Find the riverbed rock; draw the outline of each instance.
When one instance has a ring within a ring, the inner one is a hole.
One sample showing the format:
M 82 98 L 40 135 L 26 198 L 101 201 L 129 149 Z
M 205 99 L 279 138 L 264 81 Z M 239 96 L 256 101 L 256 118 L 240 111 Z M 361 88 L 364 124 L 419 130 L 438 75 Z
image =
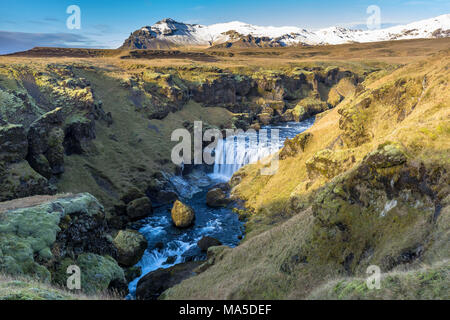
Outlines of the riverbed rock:
M 202 262 L 192 262 L 177 265 L 167 269 L 159 269 L 148 274 L 139 280 L 136 290 L 136 298 L 139 300 L 156 300 L 166 290 L 195 275 L 194 271 Z
M 140 261 L 148 245 L 147 241 L 143 235 L 138 232 L 134 230 L 121 230 L 114 239 L 114 243 L 118 251 L 118 255 L 117 259 L 120 265 L 125 267 L 129 267 L 133 266 Z
M 214 208 L 225 207 L 229 204 L 230 200 L 228 199 L 226 194 L 222 189 L 218 188 L 213 188 L 215 189 L 212 189 L 207 193 L 206 200 L 207 205 Z
M 222 244 L 220 241 L 214 238 L 207 236 L 206 236 L 201 239 L 201 240 L 197 242 L 198 247 L 200 248 L 202 252 L 207 252 L 210 247 L 221 246 Z
M 152 214 L 153 212 L 152 204 L 149 198 L 145 197 L 142 198 L 134 200 L 128 204 L 127 209 L 127 215 L 130 220 L 132 222 L 140 220 Z
M 172 220 L 175 226 L 179 228 L 185 228 L 189 227 L 194 223 L 195 217 L 195 213 L 193 209 L 185 204 L 178 200 L 174 203 L 173 209 L 172 207 L 171 214 Z

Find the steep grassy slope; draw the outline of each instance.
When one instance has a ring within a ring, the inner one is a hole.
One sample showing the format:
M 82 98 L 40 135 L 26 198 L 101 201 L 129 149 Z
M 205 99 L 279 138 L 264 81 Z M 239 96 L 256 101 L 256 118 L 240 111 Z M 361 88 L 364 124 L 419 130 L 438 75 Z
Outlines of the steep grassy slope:
M 448 288 L 447 272 L 449 253 L 449 169 L 450 142 L 449 91 L 450 69 L 449 49 L 422 61 L 412 63 L 396 70 L 383 70 L 368 77 L 357 89 L 354 95 L 349 96 L 334 109 L 321 116 L 311 129 L 288 143 L 280 153 L 280 168 L 274 176 L 260 175 L 261 164 L 247 166 L 236 173 L 232 180 L 234 196 L 245 200 L 248 208 L 240 213 L 249 218 L 247 225 L 248 236 L 237 249 L 225 249 L 211 258 L 200 274 L 167 291 L 164 298 L 264 298 L 307 298 L 314 289 L 338 278 L 364 276 L 368 265 L 378 265 L 383 272 L 412 270 L 422 263 L 432 264 L 444 261 L 442 284 Z M 397 298 L 421 298 L 419 290 L 416 295 L 398 295 Z M 367 297 L 381 297 L 368 292 Z M 351 298 L 354 293 L 350 293 L 343 298 Z

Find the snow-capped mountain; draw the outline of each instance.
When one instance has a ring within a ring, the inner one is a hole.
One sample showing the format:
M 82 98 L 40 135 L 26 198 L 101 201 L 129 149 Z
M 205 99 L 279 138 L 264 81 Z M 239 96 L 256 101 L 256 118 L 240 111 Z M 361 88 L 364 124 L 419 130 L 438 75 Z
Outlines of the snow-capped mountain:
M 333 27 L 312 31 L 294 27 L 265 27 L 252 25 L 237 21 L 206 26 L 195 24 L 186 24 L 170 19 L 164 19 L 151 26 L 144 27 L 131 34 L 122 47 L 128 49 L 160 49 L 184 46 L 231 46 L 235 45 L 242 46 L 261 46 L 272 47 L 302 45 L 339 44 L 354 42 L 370 42 L 409 39 L 450 37 L 450 13 L 433 18 L 403 25 L 383 29 L 362 31 L 338 27 Z

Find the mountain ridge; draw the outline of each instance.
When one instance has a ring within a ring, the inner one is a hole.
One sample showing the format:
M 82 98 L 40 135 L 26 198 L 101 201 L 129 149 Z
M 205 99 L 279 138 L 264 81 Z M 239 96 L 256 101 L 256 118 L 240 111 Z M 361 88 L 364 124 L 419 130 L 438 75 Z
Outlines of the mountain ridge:
M 369 30 L 357 30 L 334 26 L 313 31 L 297 27 L 284 26 L 286 27 L 258 26 L 238 21 L 210 25 L 188 24 L 169 18 L 164 19 L 151 26 L 146 26 L 133 32 L 120 48 L 125 49 L 169 49 L 189 46 L 198 47 L 283 47 L 305 45 L 332 45 L 357 42 L 358 43 L 425 38 L 435 38 L 450 37 L 450 14 L 445 14 L 433 18 L 383 29 Z

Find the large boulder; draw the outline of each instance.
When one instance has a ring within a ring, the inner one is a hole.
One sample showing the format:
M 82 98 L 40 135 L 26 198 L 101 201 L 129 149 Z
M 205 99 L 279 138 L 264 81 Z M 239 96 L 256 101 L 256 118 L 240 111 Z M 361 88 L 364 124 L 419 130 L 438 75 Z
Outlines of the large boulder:
M 225 207 L 229 204 L 230 200 L 228 199 L 226 194 L 222 189 L 218 188 L 213 188 L 215 189 L 212 189 L 207 193 L 206 200 L 207 205 L 214 208 Z
M 194 210 L 190 207 L 177 200 L 174 204 L 174 205 L 171 211 L 171 214 L 174 225 L 179 228 L 186 228 L 191 226 L 194 222 L 195 218 L 195 214 Z
M 153 211 L 152 204 L 149 198 L 145 197 L 134 200 L 127 205 L 127 215 L 130 221 L 137 221 L 142 219 L 151 215 Z
M 118 251 L 118 255 L 117 259 L 120 265 L 126 267 L 130 267 L 136 265 L 142 257 L 148 245 L 147 241 L 143 235 L 136 231 L 132 230 L 121 230 L 114 239 L 114 243 Z
M 195 275 L 194 270 L 200 266 L 201 262 L 187 262 L 189 263 L 180 264 L 167 269 L 159 269 L 148 274 L 139 280 L 136 290 L 136 298 L 139 300 L 156 300 L 165 291 L 170 288 Z
M 198 247 L 200 248 L 202 252 L 207 252 L 210 247 L 212 247 L 221 246 L 222 244 L 220 241 L 214 238 L 207 236 L 206 236 L 201 239 L 201 240 L 197 242 Z

